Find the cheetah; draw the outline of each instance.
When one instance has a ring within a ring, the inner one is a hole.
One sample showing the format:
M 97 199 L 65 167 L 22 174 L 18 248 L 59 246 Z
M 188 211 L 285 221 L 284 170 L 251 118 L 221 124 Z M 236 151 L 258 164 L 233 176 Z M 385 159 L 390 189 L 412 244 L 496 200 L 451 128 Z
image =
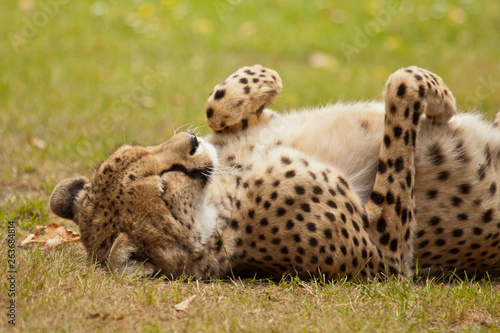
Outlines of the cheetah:
M 276 71 L 256 65 L 242 68 L 214 88 L 207 101 L 206 118 L 214 133 L 201 139 L 188 131 L 177 134 L 158 146 L 123 146 L 108 157 L 94 172 L 90 179 L 81 176 L 64 180 L 57 185 L 50 198 L 50 207 L 55 214 L 74 221 L 80 229 L 82 242 L 91 257 L 113 269 L 127 274 L 162 275 L 174 278 L 185 275 L 201 278 L 225 277 L 231 274 L 257 274 L 315 276 L 327 279 L 354 278 L 362 280 L 391 275 L 402 276 L 451 272 L 472 274 L 480 272 L 497 273 L 500 269 L 500 251 L 499 192 L 500 131 L 473 114 L 456 114 L 455 98 L 439 76 L 416 67 L 402 68 L 390 76 L 384 89 L 384 102 L 365 102 L 332 105 L 280 114 L 268 109 L 282 90 L 281 79 Z

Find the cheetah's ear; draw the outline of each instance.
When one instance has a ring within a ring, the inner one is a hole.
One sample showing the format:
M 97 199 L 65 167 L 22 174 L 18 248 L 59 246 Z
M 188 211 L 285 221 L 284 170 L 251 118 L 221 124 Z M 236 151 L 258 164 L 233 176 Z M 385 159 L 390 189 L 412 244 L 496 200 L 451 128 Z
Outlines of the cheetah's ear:
M 73 220 L 81 205 L 81 203 L 87 190 L 85 185 L 89 183 L 89 180 L 84 176 L 79 177 L 69 178 L 62 181 L 55 187 L 50 197 L 50 208 L 55 214 L 63 218 Z

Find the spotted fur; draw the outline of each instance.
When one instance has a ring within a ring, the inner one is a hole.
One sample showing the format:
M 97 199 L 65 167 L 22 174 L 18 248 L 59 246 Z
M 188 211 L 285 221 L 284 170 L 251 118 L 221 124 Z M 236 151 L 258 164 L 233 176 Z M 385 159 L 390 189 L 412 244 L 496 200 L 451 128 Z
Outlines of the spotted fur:
M 137 146 L 120 148 L 103 163 L 89 180 L 83 177 L 62 181 L 51 195 L 51 207 L 56 214 L 74 220 L 80 228 L 84 245 L 96 259 L 124 272 L 161 273 L 174 277 L 184 274 L 205 278 L 247 273 L 289 274 L 303 276 L 313 275 L 333 279 L 346 276 L 367 279 L 382 275 L 408 276 L 417 266 L 419 273 L 450 271 L 496 273 L 500 267 L 500 224 L 497 211 L 500 201 L 499 189 L 500 131 L 472 114 L 455 114 L 455 101 L 450 91 L 437 75 L 416 67 L 401 69 L 390 76 L 384 91 L 384 103 L 340 104 L 280 115 L 264 107 L 274 101 L 282 86 L 277 72 L 258 66 L 242 68 L 215 88 L 207 103 L 207 121 L 215 132 L 203 140 L 190 133 L 181 133 L 155 148 Z

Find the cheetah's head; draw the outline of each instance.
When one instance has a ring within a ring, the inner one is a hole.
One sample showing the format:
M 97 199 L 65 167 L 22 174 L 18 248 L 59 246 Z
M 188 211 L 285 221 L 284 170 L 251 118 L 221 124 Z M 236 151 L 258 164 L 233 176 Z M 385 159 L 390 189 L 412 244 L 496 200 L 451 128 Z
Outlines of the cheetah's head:
M 106 159 L 95 171 L 90 180 L 85 177 L 70 178 L 59 183 L 51 195 L 50 206 L 53 212 L 61 217 L 73 220 L 79 226 L 82 241 L 88 253 L 101 263 L 110 264 L 113 269 L 128 274 L 134 273 L 140 268 L 144 274 L 150 275 L 160 271 L 165 275 L 175 277 L 184 273 L 185 265 L 200 248 L 207 237 L 200 228 L 200 224 L 208 221 L 195 221 L 203 202 L 205 190 L 211 173 L 217 163 L 217 153 L 212 146 L 187 131 L 174 136 L 160 145 L 148 147 L 138 146 L 123 146 Z

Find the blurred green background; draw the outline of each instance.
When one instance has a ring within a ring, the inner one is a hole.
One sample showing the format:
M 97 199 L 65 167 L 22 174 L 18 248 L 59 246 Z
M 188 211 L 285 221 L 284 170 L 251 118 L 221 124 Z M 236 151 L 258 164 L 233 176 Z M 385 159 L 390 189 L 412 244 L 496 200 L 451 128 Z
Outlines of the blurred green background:
M 455 95 L 460 109 L 477 109 L 491 118 L 500 108 L 500 2 L 471 0 L 449 1 L 441 0 L 371 1 L 227 0 L 205 1 L 186 0 L 130 1 L 9 0 L 0 2 L 0 196 L 3 202 L 13 193 L 32 194 L 45 200 L 57 181 L 79 173 L 90 174 L 93 166 L 119 145 L 134 142 L 144 144 L 159 143 L 184 123 L 194 127 L 204 124 L 205 102 L 211 89 L 239 67 L 257 63 L 277 70 L 283 78 L 284 88 L 273 108 L 283 110 L 336 102 L 380 98 L 385 81 L 390 73 L 403 66 L 416 65 L 430 69 L 443 77 Z M 200 133 L 208 133 L 208 127 L 202 127 Z

